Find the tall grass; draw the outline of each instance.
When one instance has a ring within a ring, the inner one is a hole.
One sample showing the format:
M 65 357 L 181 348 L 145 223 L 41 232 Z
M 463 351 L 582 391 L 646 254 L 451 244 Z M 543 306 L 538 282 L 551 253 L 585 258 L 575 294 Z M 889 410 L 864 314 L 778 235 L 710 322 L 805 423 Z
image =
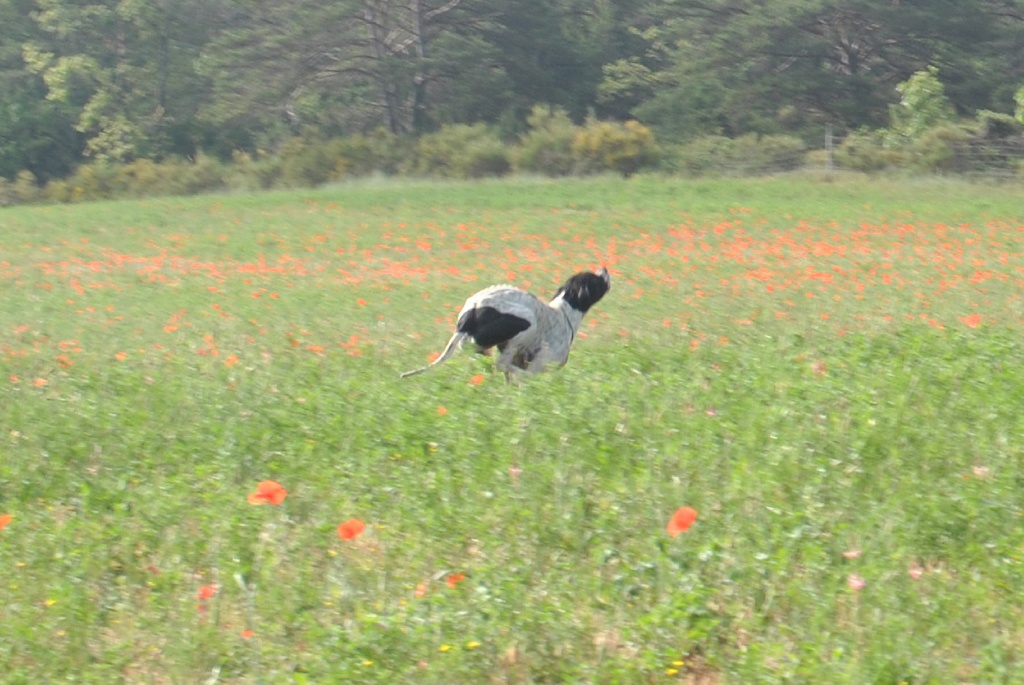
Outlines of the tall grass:
M 1022 192 L 1017 188 L 828 179 L 681 182 L 641 178 L 473 183 L 368 182 L 303 192 L 7 209 L 0 213 L 0 514 L 12 514 L 0 537 L 0 677 L 3 682 L 402 682 L 419 683 L 644 682 L 1014 682 L 1020 669 L 1024 558 L 1021 401 Z M 569 272 L 608 263 L 614 289 L 587 318 L 567 368 L 506 387 L 485 359 L 464 353 L 429 374 L 400 382 L 399 372 L 421 365 L 444 344 L 464 297 L 486 285 L 507 280 L 549 296 Z M 289 492 L 280 506 L 254 506 L 246 498 L 262 480 L 276 480 Z M 671 513 L 684 504 L 698 510 L 697 523 L 676 538 L 665 533 Z M 342 540 L 336 526 L 354 517 L 368 525 L 358 538 Z

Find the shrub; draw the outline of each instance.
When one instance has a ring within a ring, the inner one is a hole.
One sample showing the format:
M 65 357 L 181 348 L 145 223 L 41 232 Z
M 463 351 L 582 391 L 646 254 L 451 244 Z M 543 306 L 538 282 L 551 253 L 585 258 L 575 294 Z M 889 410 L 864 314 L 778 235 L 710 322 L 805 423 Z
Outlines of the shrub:
M 115 167 L 120 177 L 115 184 L 123 188 L 127 194 L 134 196 L 147 196 L 161 194 L 167 194 L 171 192 L 167 187 L 174 173 L 169 173 L 169 163 L 159 164 L 152 160 L 144 159 L 140 159 Z
M 173 172 L 165 187 L 168 191 L 178 194 L 188 195 L 212 192 L 226 188 L 228 184 L 229 170 L 217 158 L 199 152 L 192 161 L 182 160 L 172 165 L 169 171 Z
M 35 202 L 41 198 L 42 194 L 35 175 L 31 171 L 23 170 L 17 173 L 11 189 L 15 202 L 19 204 L 27 204 Z
M 971 137 L 970 133 L 958 126 L 951 124 L 942 124 L 921 132 L 916 140 L 907 146 L 909 165 L 914 171 L 928 173 L 947 173 L 968 171 L 972 165 L 969 152 Z M 960 148 L 960 154 L 956 148 Z
M 518 170 L 538 173 L 551 176 L 566 176 L 576 172 L 577 161 L 572 149 L 574 139 L 581 128 L 573 124 L 567 113 L 563 109 L 542 105 L 536 105 L 527 119 L 529 130 L 521 139 L 519 147 L 515 156 L 515 165 Z
M 358 134 L 334 140 L 336 157 L 334 173 L 336 178 L 366 176 L 376 173 L 391 175 L 399 173 L 405 163 L 414 153 L 413 146 L 408 139 L 398 137 L 383 128 L 368 134 Z
M 699 137 L 680 146 L 675 149 L 672 161 L 673 170 L 688 176 L 719 175 L 723 173 L 722 160 L 732 155 L 733 144 L 730 138 L 715 135 Z
M 735 176 L 768 174 L 798 169 L 805 164 L 805 144 L 798 138 L 784 135 L 764 136 L 750 134 L 736 139 L 719 136 L 706 136 L 692 140 L 676 149 L 672 166 L 678 172 L 690 176 L 709 175 Z
M 417 141 L 413 169 L 415 173 L 433 176 L 465 178 L 504 175 L 512 168 L 504 145 L 484 124 L 466 125 L 459 124 L 445 127 L 438 131 L 421 137 Z
M 97 161 L 79 167 L 68 181 L 71 187 L 70 200 L 75 201 L 90 201 L 110 198 L 124 194 L 125 190 L 122 184 L 123 180 L 116 165 L 101 161 Z
M 66 179 L 55 179 L 47 183 L 43 190 L 43 197 L 45 202 L 52 203 L 68 203 L 72 201 L 73 194 L 71 184 Z
M 876 172 L 903 165 L 905 155 L 898 151 L 893 150 L 885 146 L 883 139 L 884 134 L 879 132 L 856 132 L 848 135 L 842 142 L 835 152 L 835 160 L 840 167 L 851 170 L 865 172 Z
M 641 169 L 654 166 L 657 162 L 659 152 L 651 132 L 647 127 L 635 121 L 628 121 L 624 123 L 591 121 L 574 135 L 571 146 L 571 151 L 585 171 L 593 172 L 611 170 L 628 177 Z
M 280 183 L 287 186 L 298 187 L 318 186 L 334 178 L 337 162 L 325 140 L 314 132 L 304 132 L 304 134 L 290 139 L 283 144 L 277 153 L 280 163 Z
M 282 166 L 280 157 L 267 155 L 259 151 L 255 159 L 247 152 L 236 150 L 232 155 L 231 173 L 229 177 L 231 186 L 242 189 L 268 189 L 277 184 L 282 172 Z
M 512 164 L 509 153 L 505 145 L 495 138 L 494 140 L 482 141 L 468 149 L 464 162 L 465 175 L 471 178 L 494 177 L 504 176 L 510 173 L 512 169 Z
M 977 135 L 986 139 L 1001 139 L 1024 136 L 1024 121 L 1019 121 L 1012 115 L 985 110 L 981 110 L 976 114 L 977 126 Z

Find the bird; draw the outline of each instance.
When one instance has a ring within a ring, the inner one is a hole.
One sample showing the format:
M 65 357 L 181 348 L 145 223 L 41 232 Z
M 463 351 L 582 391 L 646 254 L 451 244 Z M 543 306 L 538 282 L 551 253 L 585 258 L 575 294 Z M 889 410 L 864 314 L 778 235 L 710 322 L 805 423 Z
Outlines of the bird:
M 520 288 L 507 284 L 490 286 L 474 294 L 466 301 L 459 314 L 453 335 L 438 358 L 427 366 L 403 373 L 402 378 L 418 375 L 443 363 L 468 340 L 474 344 L 478 352 L 486 354 L 496 347 L 499 354 L 494 366 L 504 373 L 507 384 L 516 373 L 534 374 L 553 368 L 560 368 L 566 364 L 570 350 L 585 314 L 604 297 L 611 287 L 611 277 L 606 267 L 594 272 L 586 271 L 573 274 L 556 292 L 551 301 L 546 303 L 534 295 Z

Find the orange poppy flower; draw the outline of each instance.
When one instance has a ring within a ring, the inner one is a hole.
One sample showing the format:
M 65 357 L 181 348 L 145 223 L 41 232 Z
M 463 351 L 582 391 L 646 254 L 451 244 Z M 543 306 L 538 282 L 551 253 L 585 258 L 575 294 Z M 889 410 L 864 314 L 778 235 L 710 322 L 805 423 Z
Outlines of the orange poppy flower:
M 13 521 L 13 515 L 9 513 L 5 513 L 7 514 L 0 515 L 0 530 L 2 530 Z
M 351 540 L 359 536 L 365 529 L 365 523 L 359 519 L 353 518 L 339 524 L 337 531 L 339 536 L 343 540 Z
M 446 578 L 446 582 L 450 588 L 455 589 L 459 582 L 460 582 L 466 578 L 465 574 L 461 573 L 455 573 L 453 574 L 449 574 Z
M 241 637 L 244 639 L 250 639 L 255 636 L 255 632 L 247 629 L 248 630 L 243 630 L 241 633 Z
M 471 385 L 478 386 L 482 384 L 485 380 L 484 374 L 477 374 L 470 378 L 469 382 Z
M 280 483 L 270 480 L 260 481 L 255 492 L 249 494 L 247 499 L 250 504 L 257 505 L 262 505 L 268 503 L 274 506 L 280 505 L 284 500 L 287 495 L 287 491 Z
M 197 594 L 197 598 L 202 601 L 211 600 L 217 592 L 218 589 L 216 585 L 204 585 L 199 587 Z
M 982 317 L 979 313 L 975 313 L 970 315 L 962 317 L 960 319 L 962 323 L 971 328 L 975 328 L 979 326 L 982 322 Z
M 691 507 L 685 506 L 679 508 L 673 515 L 667 525 L 666 530 L 671 537 L 675 537 L 689 529 L 692 524 L 697 520 L 697 511 Z

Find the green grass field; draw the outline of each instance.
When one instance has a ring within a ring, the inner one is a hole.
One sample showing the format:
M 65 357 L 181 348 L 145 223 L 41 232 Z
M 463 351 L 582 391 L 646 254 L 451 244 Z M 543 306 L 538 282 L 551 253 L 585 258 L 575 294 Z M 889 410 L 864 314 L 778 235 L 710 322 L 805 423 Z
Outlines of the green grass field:
M 681 181 L 642 178 L 441 184 L 378 181 L 300 192 L 0 210 L 0 515 L 0 651 L 0 681 L 7 683 L 991 683 L 1024 681 L 1024 373 L 1024 189 L 944 182 L 811 178 Z M 442 349 L 464 298 L 488 284 L 509 281 L 547 297 L 572 271 L 604 264 L 613 272 L 613 291 L 590 313 L 566 368 L 507 387 L 485 358 L 463 353 L 427 375 L 398 380 Z M 281 505 L 253 506 L 248 497 L 266 479 L 288 490 Z M 697 523 L 675 538 L 665 526 L 682 505 L 698 510 Z M 367 524 L 361 535 L 342 540 L 337 525 L 354 517 Z

